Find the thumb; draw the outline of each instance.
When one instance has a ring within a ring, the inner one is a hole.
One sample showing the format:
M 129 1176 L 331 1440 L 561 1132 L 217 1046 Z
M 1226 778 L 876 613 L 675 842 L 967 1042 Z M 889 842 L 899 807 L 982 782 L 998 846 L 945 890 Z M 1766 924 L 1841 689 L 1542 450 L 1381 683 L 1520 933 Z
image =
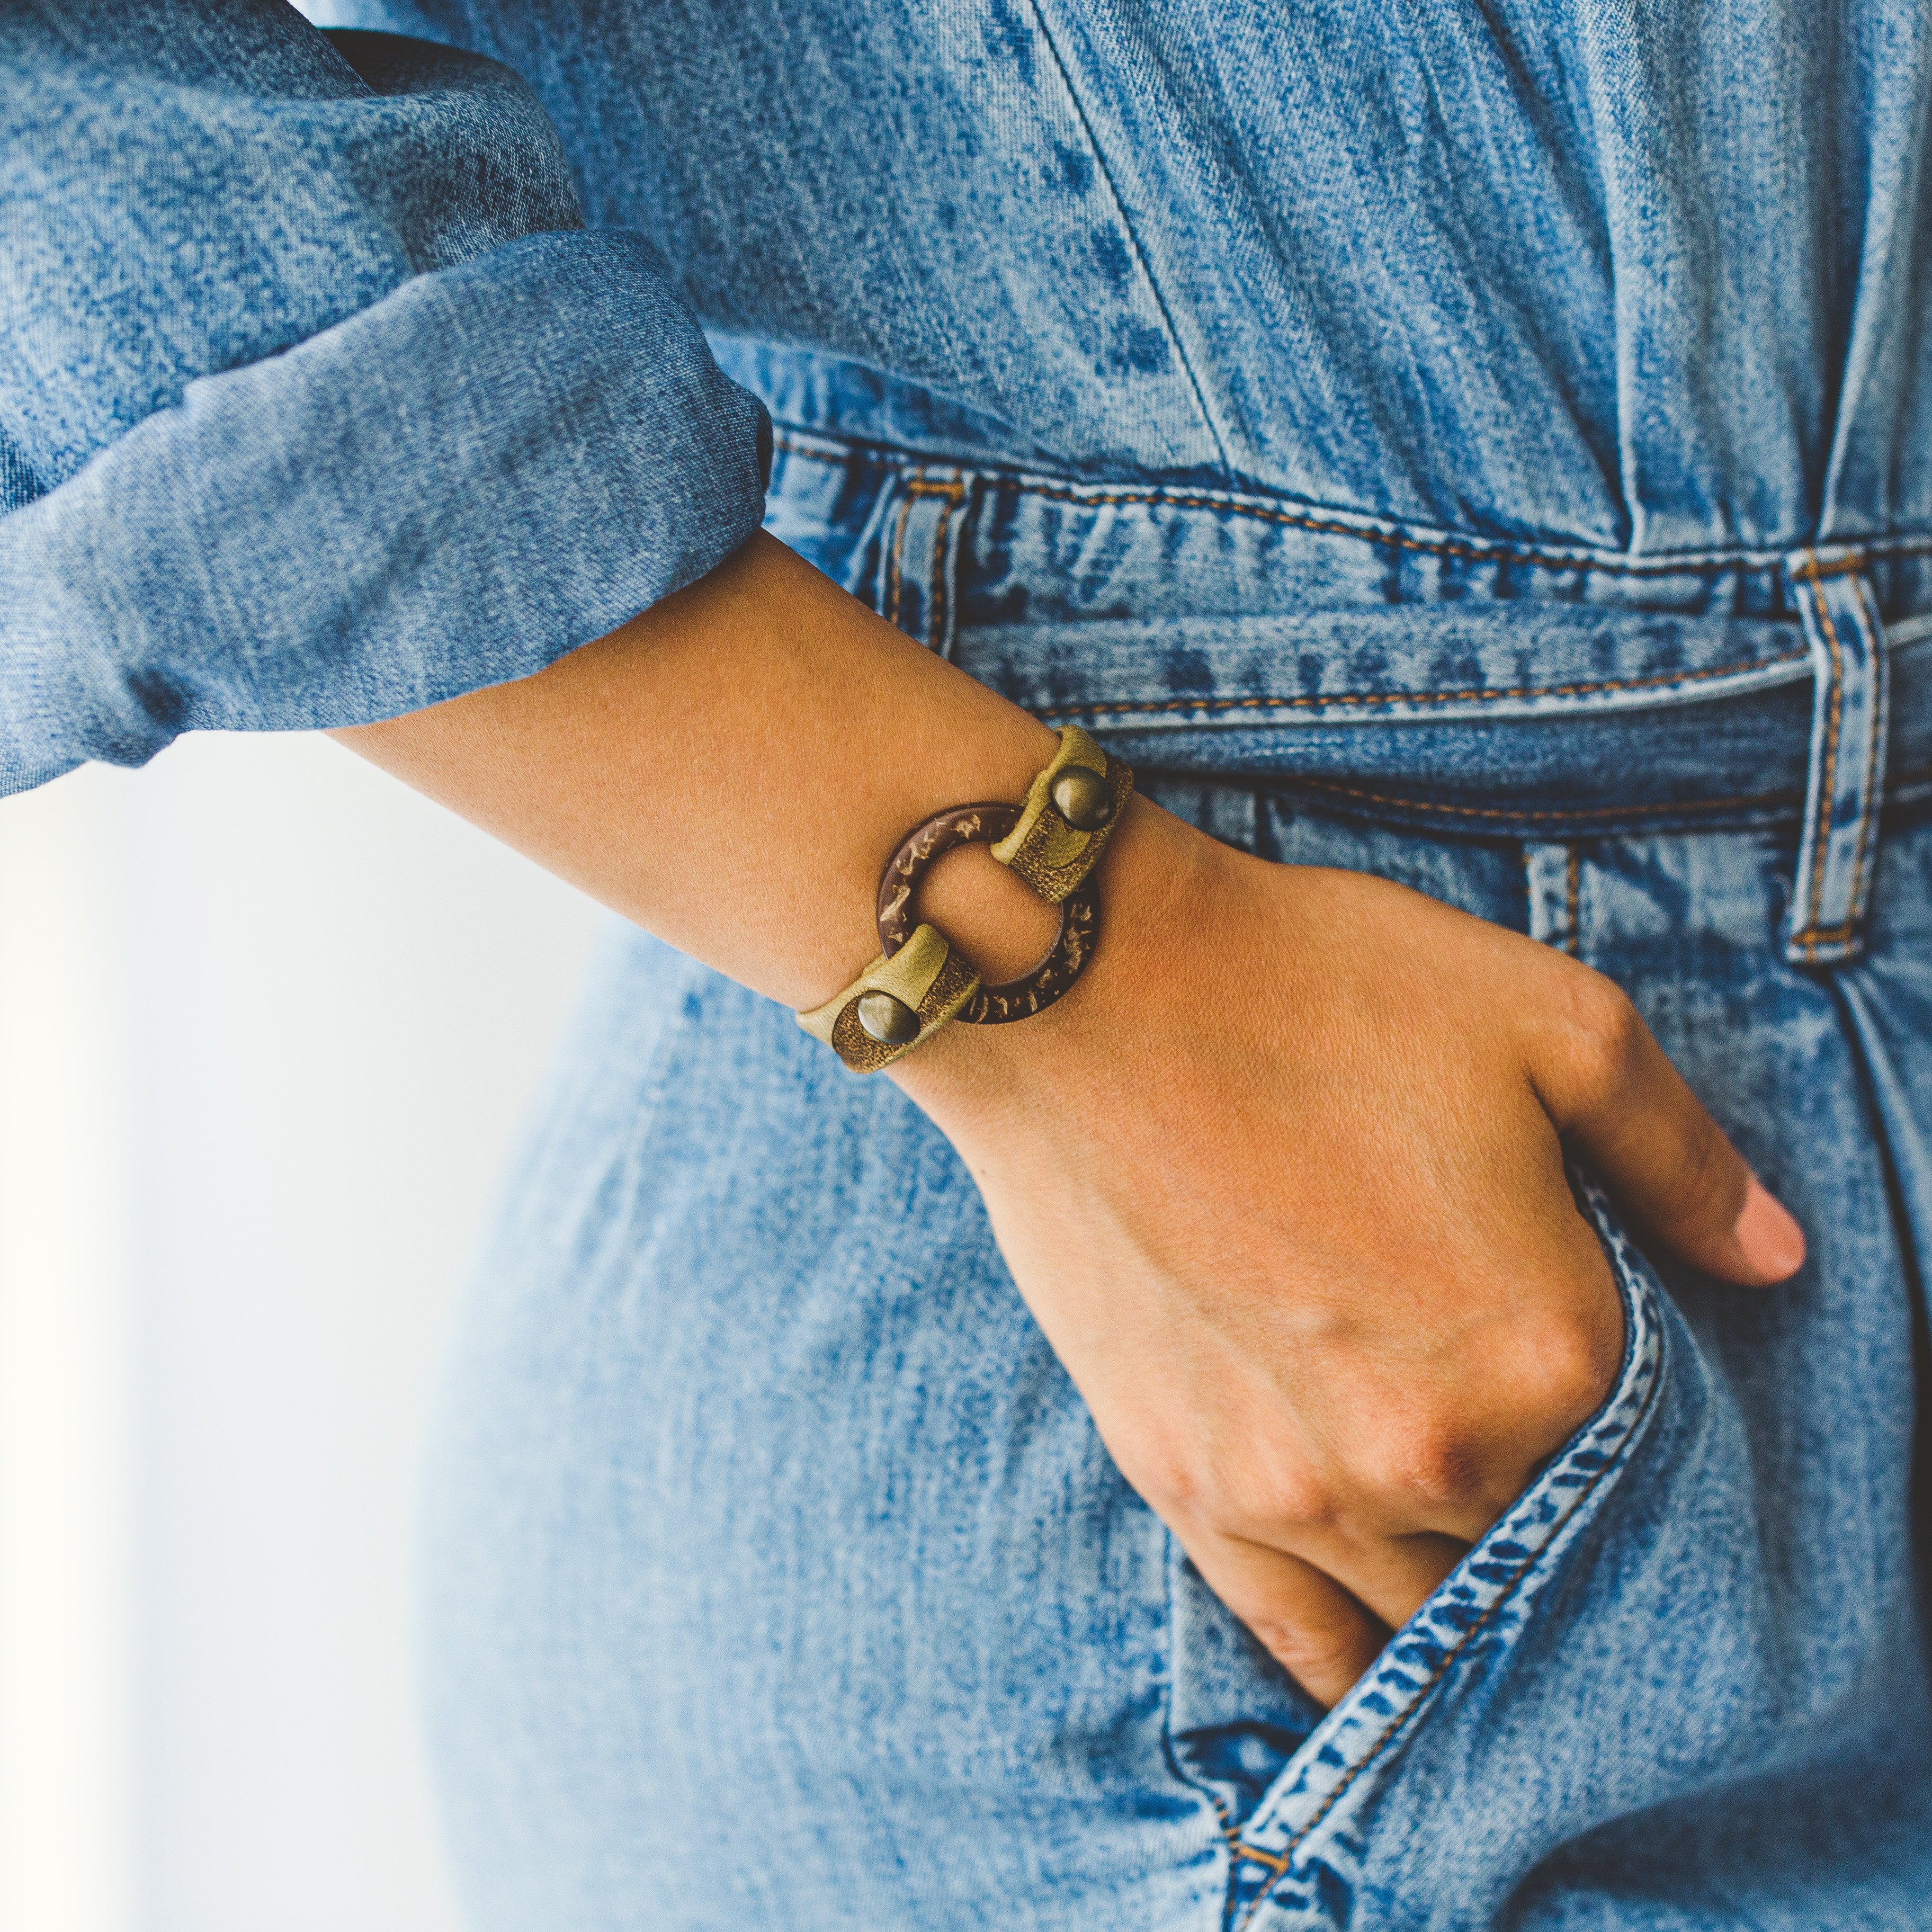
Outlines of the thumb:
M 1806 1239 L 1796 1219 L 1764 1186 L 1688 1087 L 1625 996 L 1609 981 L 1583 968 L 1587 980 L 1576 982 L 1577 1014 L 1532 1076 L 1559 1133 L 1584 1157 L 1641 1231 L 1678 1258 L 1709 1274 L 1742 1286 L 1766 1286 L 1789 1279 L 1805 1260 Z

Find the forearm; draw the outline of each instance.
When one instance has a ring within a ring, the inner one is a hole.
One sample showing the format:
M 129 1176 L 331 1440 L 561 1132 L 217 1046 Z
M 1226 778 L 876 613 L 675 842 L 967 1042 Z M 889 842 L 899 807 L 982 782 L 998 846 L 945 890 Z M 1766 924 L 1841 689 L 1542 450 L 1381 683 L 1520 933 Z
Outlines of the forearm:
M 1172 1527 L 1210 1585 L 1318 1696 L 1334 1697 L 1604 1396 L 1622 1355 L 1623 1318 L 1601 1246 L 1572 1201 L 1560 1136 L 1613 1184 L 1641 1228 L 1692 1266 L 1743 1282 L 1779 1280 L 1802 1260 L 1802 1235 L 1755 1181 L 1616 991 L 1575 960 L 1376 878 L 1265 864 L 1222 848 L 1137 797 L 1113 835 L 1100 874 L 1106 912 L 1092 965 L 1068 998 L 1019 1025 L 950 1027 L 891 1070 L 967 1162 L 1010 1267 L 1126 1476 Z M 703 580 L 539 675 L 342 736 L 357 748 L 690 953 L 795 1007 L 825 1002 L 878 950 L 872 914 L 880 871 L 908 829 L 950 805 L 1019 797 L 1054 745 L 1045 727 L 902 636 L 769 538 L 758 538 Z M 1052 915 L 980 849 L 952 854 L 932 873 L 918 908 L 993 978 L 1023 969 L 1043 947 Z
M 883 863 L 909 827 L 945 806 L 981 799 L 1018 800 L 1054 746 L 1048 728 L 887 625 L 769 536 L 758 536 L 705 578 L 541 674 L 390 722 L 337 732 L 340 740 L 688 953 L 795 1007 L 829 998 L 879 949 L 872 910 Z M 1052 932 L 1051 917 L 1019 883 L 974 852 L 941 866 L 932 883 L 976 962 L 994 975 L 1029 965 Z

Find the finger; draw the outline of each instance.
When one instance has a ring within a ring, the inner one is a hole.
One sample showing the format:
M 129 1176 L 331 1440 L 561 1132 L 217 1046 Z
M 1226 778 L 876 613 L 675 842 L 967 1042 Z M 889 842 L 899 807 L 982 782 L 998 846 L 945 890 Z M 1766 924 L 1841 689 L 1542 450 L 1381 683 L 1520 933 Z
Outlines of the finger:
M 1630 1003 L 1606 980 L 1591 973 L 1573 982 L 1576 1010 L 1534 1070 L 1540 1095 L 1559 1131 L 1579 1149 L 1644 1233 L 1700 1270 L 1743 1286 L 1766 1286 L 1790 1278 L 1805 1259 L 1805 1238 L 1796 1221 L 1759 1180 L 1682 1078 Z
M 1324 1576 L 1334 1580 L 1391 1630 L 1402 1626 L 1455 1568 L 1472 1545 L 1459 1537 L 1429 1532 L 1377 1538 L 1357 1542 L 1330 1531 L 1299 1532 L 1296 1554 Z
M 1298 1683 L 1324 1706 L 1334 1705 L 1364 1672 L 1388 1639 L 1388 1628 L 1335 1580 L 1299 1558 L 1241 1539 L 1209 1533 L 1187 1541 L 1188 1552 L 1208 1586 Z

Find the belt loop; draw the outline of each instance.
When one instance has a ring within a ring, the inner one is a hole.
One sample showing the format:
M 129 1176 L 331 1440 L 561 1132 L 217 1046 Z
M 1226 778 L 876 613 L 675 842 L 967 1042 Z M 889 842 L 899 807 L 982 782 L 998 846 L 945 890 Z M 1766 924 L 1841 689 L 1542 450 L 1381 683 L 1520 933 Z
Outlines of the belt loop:
M 1886 746 L 1888 664 L 1885 638 L 1860 552 L 1845 547 L 1822 547 L 1792 552 L 1784 562 L 1814 664 L 1814 692 L 1807 794 L 1786 945 L 1786 959 L 1804 965 L 1835 964 L 1858 956 L 1883 794 Z
M 1528 892 L 1530 937 L 1574 957 L 1581 956 L 1581 854 L 1576 843 L 1554 843 L 1526 841 L 1522 848 Z
M 942 657 L 951 657 L 956 628 L 956 592 L 959 544 L 966 521 L 972 479 L 957 470 L 914 471 L 904 478 L 882 557 L 878 609 L 887 620 Z

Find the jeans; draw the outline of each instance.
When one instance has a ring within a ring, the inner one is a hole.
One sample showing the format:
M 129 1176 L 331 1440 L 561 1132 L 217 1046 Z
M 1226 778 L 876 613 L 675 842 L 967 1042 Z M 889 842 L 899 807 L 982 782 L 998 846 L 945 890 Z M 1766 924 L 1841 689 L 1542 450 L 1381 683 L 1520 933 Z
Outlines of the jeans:
M 780 1010 L 629 930 L 614 932 L 513 1184 L 453 1372 L 430 1516 L 432 1697 L 460 1860 L 481 1927 L 1120 1928 L 1924 1927 L 1932 1910 L 1932 1707 L 1928 1707 L 1924 1518 L 1911 1516 L 1932 1175 L 1932 566 L 1912 544 L 1652 562 L 1542 544 L 1420 540 L 1369 520 L 1202 489 L 1078 484 L 825 435 L 826 364 L 725 346 L 781 425 L 768 527 L 920 638 L 1042 717 L 1096 730 L 1171 810 L 1266 858 L 1371 870 L 1569 951 L 1624 985 L 1694 1088 L 1808 1231 L 1811 1258 L 1784 1288 L 1742 1291 L 1642 1252 L 1580 1174 L 1624 1303 L 1627 1351 L 1612 1394 L 1331 1712 L 1315 1708 L 1214 1598 L 1111 1462 L 1002 1264 L 972 1183 L 945 1140 L 893 1086 L 849 1077 Z
M 851 1082 L 781 1012 L 634 934 L 616 935 L 514 1182 L 454 1373 L 434 1496 L 429 1658 L 454 1827 L 478 1921 L 498 1927 L 1893 1926 L 1932 1917 L 1922 1521 L 1910 1513 L 1929 1202 L 1927 620 L 1932 616 L 1928 9 L 1918 0 L 1484 0 L 1424 7 L 1353 0 L 310 0 L 328 39 L 276 0 L 47 0 L 0 10 L 0 793 L 98 758 L 140 763 L 182 731 L 362 723 L 535 671 L 706 572 L 755 527 L 774 418 L 770 526 L 914 635 L 1051 721 L 1088 724 L 1197 825 L 1270 858 L 1374 869 L 1576 953 L 1617 979 L 1812 1238 L 1797 1282 L 1748 1295 L 1646 1258 L 1580 1175 L 1624 1292 L 1628 1352 L 1612 1398 L 1333 1712 L 1313 1711 L 1228 1619 L 1115 1472 L 1004 1270 L 960 1163 L 893 1087 Z

